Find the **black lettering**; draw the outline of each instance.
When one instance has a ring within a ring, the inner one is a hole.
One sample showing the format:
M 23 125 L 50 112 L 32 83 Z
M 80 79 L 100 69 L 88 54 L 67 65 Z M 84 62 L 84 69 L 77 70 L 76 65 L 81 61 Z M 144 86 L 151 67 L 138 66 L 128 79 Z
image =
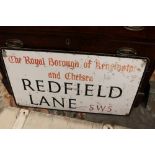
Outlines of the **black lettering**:
M 99 85 L 98 91 L 98 95 L 96 96 L 101 97 L 106 97 L 106 94 L 105 96 L 101 96 L 101 87 L 103 86 Z
M 92 89 L 87 88 L 89 87 L 93 87 L 95 85 L 87 84 L 85 86 L 85 96 L 93 96 L 93 94 L 88 94 L 88 92 L 92 92 L 94 90 Z
M 53 97 L 53 103 L 54 107 L 56 107 L 55 102 L 55 101 L 60 105 L 63 107 L 64 107 L 64 98 L 62 98 L 62 103 L 60 103 L 57 99 Z
M 69 99 L 69 108 L 74 109 L 76 109 L 76 107 L 72 107 L 72 105 L 76 105 L 77 104 L 72 102 L 72 101 L 76 101 L 76 99 Z
M 52 81 L 48 81 L 49 85 L 49 92 L 56 93 L 58 93 L 61 89 L 61 87 L 59 83 Z M 58 89 L 57 91 L 53 91 L 51 87 L 51 83 L 55 83 L 57 85 Z
M 41 106 L 43 102 L 44 103 L 46 103 L 49 107 L 50 105 L 44 96 L 42 96 L 40 103 Z
M 118 87 L 115 87 L 111 86 L 109 96 L 111 98 L 117 98 L 121 96 L 122 94 L 122 89 Z M 113 91 L 114 89 L 118 89 L 119 90 L 119 94 L 115 96 L 113 96 Z
M 68 88 L 67 85 L 72 85 L 72 83 L 64 83 L 65 87 L 65 94 L 67 94 L 67 90 L 72 90 L 72 88 Z
M 38 103 L 34 103 L 32 99 L 32 95 L 29 95 L 31 103 L 31 104 L 36 105 L 38 105 Z
M 23 84 L 24 88 L 24 90 L 28 90 L 26 89 L 26 85 L 28 87 L 33 91 L 35 90 L 31 87 L 31 81 L 27 79 L 22 79 Z M 27 85 L 26 83 L 27 81 Z
M 80 84 L 78 82 L 77 87 L 77 94 L 75 95 L 80 95 Z
M 38 91 L 45 92 L 45 90 L 40 90 L 40 87 L 44 87 L 44 85 L 41 85 L 39 84 L 40 82 L 43 83 L 43 80 L 36 80 L 37 87 Z

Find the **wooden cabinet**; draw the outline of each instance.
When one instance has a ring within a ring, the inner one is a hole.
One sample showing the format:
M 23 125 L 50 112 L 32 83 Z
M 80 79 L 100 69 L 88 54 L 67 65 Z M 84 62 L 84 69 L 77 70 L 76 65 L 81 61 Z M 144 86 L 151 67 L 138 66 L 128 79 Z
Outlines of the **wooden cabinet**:
M 13 42 L 17 40 L 23 41 L 23 48 L 46 49 L 68 50 L 75 51 L 84 51 L 92 53 L 105 53 L 116 54 L 117 50 L 123 47 L 127 48 L 131 48 L 135 50 L 137 54 L 137 56 L 146 57 L 150 58 L 150 63 L 145 75 L 143 83 L 140 90 L 143 92 L 145 92 L 148 86 L 149 80 L 154 70 L 155 66 L 155 27 L 144 27 L 141 29 L 134 29 L 121 26 L 123 27 L 0 27 L 0 46 L 2 47 L 6 46 L 6 42 L 9 40 Z M 2 65 L 0 70 L 3 70 Z

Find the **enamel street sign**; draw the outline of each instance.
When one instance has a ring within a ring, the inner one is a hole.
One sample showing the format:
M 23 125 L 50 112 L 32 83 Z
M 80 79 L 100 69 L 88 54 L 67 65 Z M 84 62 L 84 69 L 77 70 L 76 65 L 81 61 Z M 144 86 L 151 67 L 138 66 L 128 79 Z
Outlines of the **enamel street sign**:
M 12 89 L 17 104 L 23 106 L 36 107 L 61 110 L 85 112 L 124 115 L 129 114 L 132 105 L 136 96 L 148 60 L 144 58 L 129 58 L 98 55 L 92 55 L 80 53 L 77 54 L 73 53 L 66 53 L 66 51 L 51 51 L 53 52 L 28 50 L 24 49 L 19 50 L 11 49 L 2 49 L 2 55 L 5 66 Z

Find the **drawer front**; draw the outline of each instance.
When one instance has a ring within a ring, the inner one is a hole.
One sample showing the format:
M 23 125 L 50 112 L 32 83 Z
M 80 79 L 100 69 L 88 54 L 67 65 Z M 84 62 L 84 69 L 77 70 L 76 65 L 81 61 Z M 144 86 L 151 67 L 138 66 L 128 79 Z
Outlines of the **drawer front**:
M 154 53 L 155 48 L 154 31 L 154 27 L 146 27 L 140 31 L 135 31 L 129 30 L 123 27 L 0 27 L 0 46 L 5 46 L 7 40 L 14 39 L 18 39 L 22 41 L 24 45 L 23 48 L 46 49 L 52 49 L 72 51 L 84 51 L 89 52 L 94 54 L 97 53 L 104 53 L 115 54 L 118 49 L 124 47 L 132 48 L 136 51 L 138 56 L 147 57 L 150 59 L 150 64 L 146 73 L 145 79 L 143 80 L 147 81 L 149 80 L 155 67 L 155 51 Z M 143 89 L 147 83 L 146 81 L 142 86 Z

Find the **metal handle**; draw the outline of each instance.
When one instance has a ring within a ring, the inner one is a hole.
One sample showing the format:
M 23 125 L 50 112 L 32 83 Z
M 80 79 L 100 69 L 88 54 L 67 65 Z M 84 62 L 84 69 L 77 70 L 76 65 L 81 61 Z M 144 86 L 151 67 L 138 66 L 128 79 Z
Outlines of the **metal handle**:
M 125 26 L 124 28 L 131 31 L 140 31 L 144 30 L 144 26 Z
M 21 40 L 17 39 L 8 39 L 5 44 L 6 44 L 7 47 L 14 48 L 19 48 L 23 47 L 23 42 Z
M 135 49 L 127 47 L 121 47 L 123 48 L 119 48 L 116 52 L 118 55 L 125 56 L 130 56 L 137 55 L 137 53 Z
M 71 42 L 71 39 L 70 38 L 66 38 L 65 42 L 67 46 L 70 46 Z

